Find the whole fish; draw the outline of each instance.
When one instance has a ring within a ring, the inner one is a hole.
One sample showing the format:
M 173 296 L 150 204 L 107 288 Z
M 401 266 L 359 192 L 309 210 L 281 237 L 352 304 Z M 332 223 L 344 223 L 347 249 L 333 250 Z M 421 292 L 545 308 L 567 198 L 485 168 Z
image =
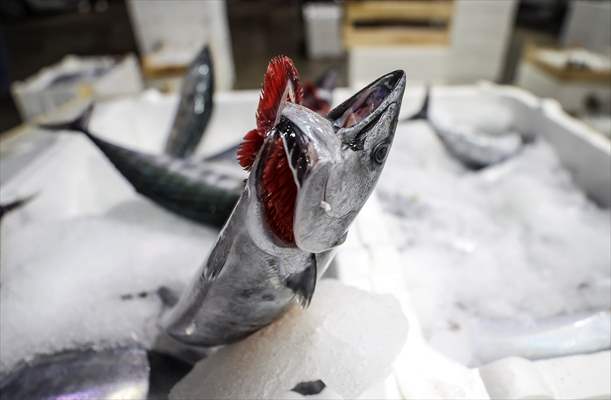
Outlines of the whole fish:
M 383 167 L 393 139 L 406 81 L 404 71 L 395 71 L 381 77 L 330 112 L 324 117 L 298 104 L 303 94 L 292 61 L 286 57 L 276 57 L 270 62 L 264 83 L 257 113 L 257 128 L 247 133 L 238 153 L 239 163 L 250 172 L 244 191 L 205 263 L 177 305 L 163 320 L 169 335 L 185 343 L 207 346 L 221 345 L 238 340 L 272 322 L 286 311 L 296 300 L 303 306 L 307 306 L 312 298 L 317 282 L 333 257 L 335 247 L 344 241 L 349 227 L 373 190 Z
M 179 104 L 170 132 L 165 145 L 165 153 L 178 158 L 184 158 L 190 156 L 196 149 L 202 138 L 213 111 L 214 77 L 212 58 L 208 46 L 204 46 L 192 62 L 182 83 Z
M 209 225 L 221 227 L 231 212 L 243 189 L 243 178 L 230 169 L 223 170 L 208 163 L 182 159 L 164 155 L 153 155 L 126 148 L 109 142 L 90 132 L 88 123 L 93 111 L 93 106 L 89 106 L 82 114 L 72 121 L 54 124 L 41 124 L 41 128 L 57 131 L 69 130 L 82 132 L 98 147 L 115 167 L 139 193 L 168 210 L 192 220 Z
M 91 349 L 72 350 L 52 355 L 41 356 L 22 365 L 0 379 L 0 399 L 38 400 L 42 399 L 53 400 L 114 399 L 124 399 L 145 400 L 149 387 L 149 364 L 145 350 L 133 347 L 121 347 L 101 350 Z
M 491 136 L 470 127 L 457 127 L 442 123 L 436 119 L 431 117 L 429 109 L 430 103 L 430 88 L 427 88 L 426 94 L 421 109 L 413 115 L 403 121 L 424 120 L 428 121 L 448 151 L 466 166 L 470 168 L 477 169 L 501 162 L 511 157 L 521 150 L 523 143 L 523 139 L 521 135 L 516 133 L 510 132 L 502 136 Z

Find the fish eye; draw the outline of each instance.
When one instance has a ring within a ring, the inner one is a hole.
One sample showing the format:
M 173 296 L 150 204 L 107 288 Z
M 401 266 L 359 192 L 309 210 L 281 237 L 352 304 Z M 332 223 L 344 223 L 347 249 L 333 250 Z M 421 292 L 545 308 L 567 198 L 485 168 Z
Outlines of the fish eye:
M 375 147 L 372 153 L 372 160 L 377 164 L 382 164 L 384 161 L 386 157 L 388 150 L 389 146 L 387 142 L 382 142 L 375 146 Z

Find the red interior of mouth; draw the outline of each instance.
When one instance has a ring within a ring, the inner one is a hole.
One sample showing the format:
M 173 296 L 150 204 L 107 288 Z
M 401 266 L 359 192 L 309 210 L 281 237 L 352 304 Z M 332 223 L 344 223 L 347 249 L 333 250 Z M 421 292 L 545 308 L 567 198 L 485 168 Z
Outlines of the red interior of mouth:
M 338 127 L 348 128 L 357 124 L 373 112 L 383 101 L 387 97 L 391 90 L 391 88 L 385 84 L 375 85 L 361 93 L 360 95 L 352 105 L 346 109 L 343 113 L 334 123 Z
M 274 126 L 278 115 L 284 102 L 293 102 L 301 105 L 303 94 L 303 90 L 300 83 L 298 72 L 291 59 L 285 56 L 277 56 L 270 61 L 266 72 L 256 115 L 257 127 L 246 134 L 243 141 L 238 149 L 237 156 L 241 166 L 246 170 L 250 170 L 265 139 Z M 265 158 L 261 178 L 261 195 L 266 220 L 274 234 L 282 240 L 288 243 L 294 244 L 293 226 L 294 212 L 297 192 L 297 188 L 290 169 L 282 140 L 277 138 Z

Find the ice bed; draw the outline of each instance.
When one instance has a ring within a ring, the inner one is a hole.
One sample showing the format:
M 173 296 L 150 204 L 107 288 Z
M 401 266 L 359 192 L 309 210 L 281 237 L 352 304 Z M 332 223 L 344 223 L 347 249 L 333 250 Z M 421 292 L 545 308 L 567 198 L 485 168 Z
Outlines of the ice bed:
M 467 171 L 448 155 L 426 122 L 400 123 L 388 163 L 377 190 L 357 220 L 336 260 L 335 269 L 340 281 L 370 291 L 393 294 L 409 320 L 409 337 L 393 368 L 393 374 L 362 395 L 371 398 L 524 398 L 536 395 L 549 398 L 599 398 L 611 394 L 609 351 L 537 361 L 510 356 L 538 358 L 531 346 L 507 345 L 499 331 L 521 331 L 542 319 L 601 310 L 596 323 L 609 323 L 611 279 L 609 208 L 611 201 L 611 143 L 564 113 L 553 100 L 541 100 L 514 88 L 486 84 L 463 87 L 435 87 L 432 104 L 499 129 L 519 129 L 540 137 L 513 159 L 480 172 Z M 117 302 L 121 296 L 148 293 L 163 285 L 179 292 L 212 247 L 217 231 L 185 221 L 139 197 L 94 146 L 77 133 L 52 136 L 27 127 L 24 132 L 0 143 L 1 201 L 34 194 L 32 202 L 6 216 L 1 227 L 2 336 L 3 355 L 0 367 L 5 369 L 36 353 L 62 350 L 84 338 L 121 343 L 135 339 L 150 346 L 159 332 L 155 320 L 161 306 L 153 295 L 131 302 Z M 150 152 L 160 152 L 176 105 L 176 97 L 152 92 L 98 104 L 91 125 L 93 131 L 115 142 Z M 238 141 L 253 125 L 258 91 L 218 93 L 214 116 L 196 156 L 213 155 Z M 408 115 L 419 107 L 423 88 L 407 88 L 401 115 Z M 24 323 L 13 316 L 18 312 L 36 316 Z M 336 102 L 350 95 L 349 89 L 337 90 Z M 611 339 L 604 330 L 599 336 L 604 348 Z M 46 315 L 62 315 L 50 326 Z M 58 294 L 49 302 L 48 292 Z

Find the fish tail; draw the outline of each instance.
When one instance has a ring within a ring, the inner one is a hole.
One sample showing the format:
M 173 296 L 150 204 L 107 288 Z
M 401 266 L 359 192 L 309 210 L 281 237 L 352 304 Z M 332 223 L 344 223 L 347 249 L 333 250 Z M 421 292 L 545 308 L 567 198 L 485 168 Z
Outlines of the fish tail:
M 53 131 L 76 131 L 84 133 L 89 135 L 88 127 L 94 108 L 94 104 L 89 104 L 77 117 L 71 120 L 56 123 L 38 124 L 40 128 Z
M 412 115 L 406 118 L 405 121 L 424 120 L 428 120 L 429 116 L 429 112 L 430 96 L 431 88 L 427 85 L 425 89 L 425 97 L 422 105 L 419 111 Z

